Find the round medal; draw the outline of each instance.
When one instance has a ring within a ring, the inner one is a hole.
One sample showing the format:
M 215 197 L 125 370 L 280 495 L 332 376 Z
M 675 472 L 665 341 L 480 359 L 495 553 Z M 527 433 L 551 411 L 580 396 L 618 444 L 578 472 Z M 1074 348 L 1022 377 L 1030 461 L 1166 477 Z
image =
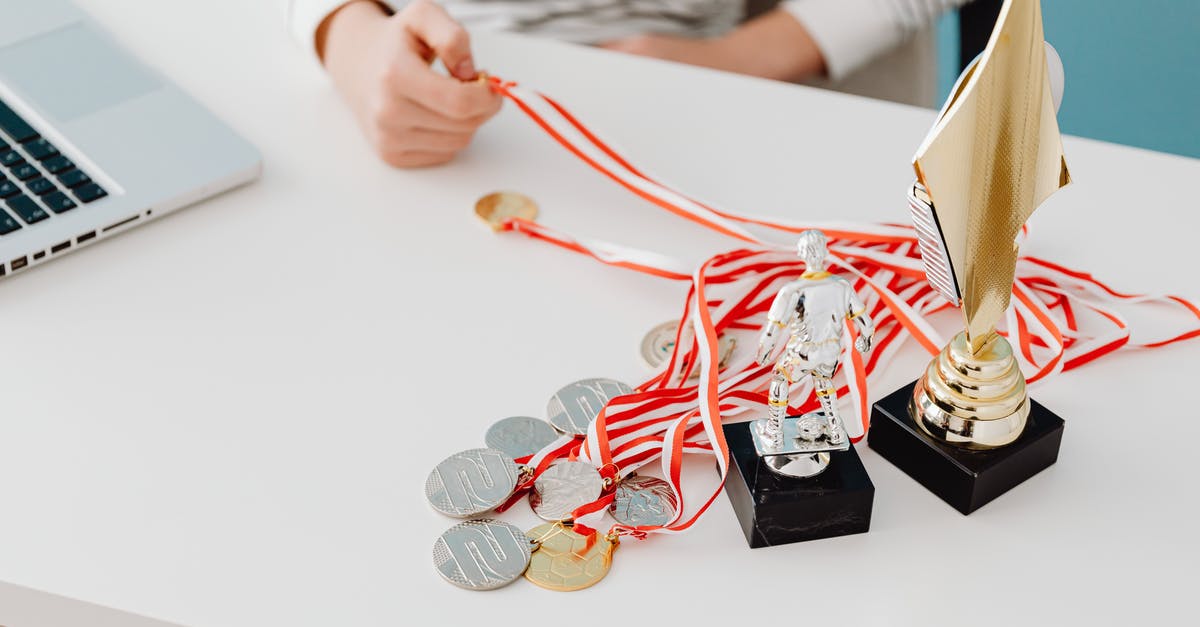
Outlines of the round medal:
M 486 512 L 503 503 L 514 491 L 518 478 L 518 468 L 511 456 L 504 452 L 488 448 L 477 448 L 454 454 L 438 464 L 428 477 L 425 486 L 426 497 L 436 510 L 448 516 L 463 518 Z
M 668 321 L 654 327 L 645 335 L 641 343 L 640 351 L 643 361 L 651 368 L 656 369 L 666 362 L 674 348 L 678 324 L 674 321 Z
M 525 535 L 537 545 L 524 576 L 533 583 L 548 589 L 560 591 L 573 591 L 589 587 L 604 578 L 610 567 L 615 544 L 599 533 L 585 536 L 560 523 L 547 523 L 534 528 Z
M 495 231 L 500 231 L 503 227 L 504 220 L 509 217 L 517 217 L 532 220 L 538 215 L 538 208 L 535 202 L 527 196 L 514 192 L 495 192 L 482 197 L 476 202 L 475 209 L 476 214 Z
M 676 333 L 679 324 L 674 321 L 668 321 L 654 327 L 643 338 L 640 349 L 642 359 L 651 369 L 657 369 L 669 360 L 671 354 L 674 350 Z M 718 367 L 724 367 L 732 356 L 736 343 L 735 337 L 723 334 L 718 337 Z M 699 368 L 694 368 L 690 378 L 695 379 L 699 377 Z M 685 330 L 684 339 L 690 338 Z
M 609 512 L 619 523 L 629 526 L 662 526 L 670 522 L 674 517 L 678 506 L 676 497 L 669 483 L 656 477 L 635 475 L 627 477 L 618 484 L 615 491 L 613 503 L 609 506 Z
M 467 521 L 454 526 L 443 533 L 435 543 L 433 549 L 434 565 L 443 578 L 457 586 L 473 590 L 490 590 L 509 584 L 522 576 L 528 566 L 533 546 L 529 539 L 518 527 L 491 518 Z
M 604 488 L 604 481 L 597 469 L 589 463 L 577 461 L 561 461 L 552 465 L 536 479 L 529 497 L 529 502 L 537 516 L 548 521 L 562 521 L 571 519 L 574 510 L 598 499 Z
M 485 433 L 485 443 L 487 447 L 505 452 L 515 459 L 532 455 L 556 440 L 558 435 L 554 428 L 546 421 L 530 417 L 516 416 L 503 419 L 493 424 Z
M 589 424 L 596 418 L 607 403 L 615 397 L 632 393 L 632 388 L 621 382 L 604 378 L 592 378 L 578 381 L 563 387 L 550 399 L 547 409 L 548 421 L 562 433 L 570 435 L 585 435 Z

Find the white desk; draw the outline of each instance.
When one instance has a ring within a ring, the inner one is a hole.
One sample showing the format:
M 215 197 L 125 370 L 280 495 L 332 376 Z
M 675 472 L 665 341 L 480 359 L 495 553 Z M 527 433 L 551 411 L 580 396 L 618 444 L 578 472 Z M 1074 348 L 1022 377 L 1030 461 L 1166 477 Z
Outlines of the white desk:
M 481 132 L 472 148 L 452 167 L 403 173 L 376 163 L 331 87 L 287 39 L 270 2 L 85 2 L 132 50 L 171 75 L 260 147 L 267 171 L 259 183 L 1 283 L 0 579 L 186 624 L 239 627 L 488 624 L 558 624 L 569 610 L 583 624 L 712 624 L 732 618 L 744 625 L 853 619 L 862 624 L 1072 623 L 1083 617 L 1150 623 L 1190 609 L 1198 557 L 1195 369 L 1200 343 L 1120 354 L 1033 388 L 1035 396 L 1069 421 L 1059 463 L 970 517 L 963 517 L 867 448 L 859 446 L 877 489 L 872 531 L 865 535 L 750 551 L 723 496 L 688 535 L 623 544 L 608 579 L 586 592 L 560 595 L 520 582 L 495 593 L 467 593 L 442 582 L 429 563 L 432 542 L 451 522 L 426 507 L 421 486 L 431 466 L 454 450 L 480 445 L 485 427 L 506 414 L 539 414 L 558 385 L 583 376 L 644 377 L 634 351 L 645 329 L 676 314 L 685 287 L 610 268 L 516 236 L 495 237 L 470 214 L 475 197 L 498 188 L 520 189 L 541 201 L 544 222 L 578 233 L 698 258 L 733 244 L 641 203 L 568 157 L 511 107 Z M 911 153 L 933 117 L 928 111 L 519 39 L 484 38 L 477 55 L 487 69 L 554 94 L 643 165 L 684 189 L 727 206 L 797 216 L 903 221 Z M 1065 146 L 1076 182 L 1036 214 L 1029 249 L 1131 289 L 1200 292 L 1193 270 L 1200 162 L 1071 138 Z M 911 346 L 870 391 L 873 400 L 915 377 L 926 358 Z M 504 519 L 531 527 L 533 514 L 518 508 Z M 709 462 L 697 461 L 694 476 L 711 477 Z

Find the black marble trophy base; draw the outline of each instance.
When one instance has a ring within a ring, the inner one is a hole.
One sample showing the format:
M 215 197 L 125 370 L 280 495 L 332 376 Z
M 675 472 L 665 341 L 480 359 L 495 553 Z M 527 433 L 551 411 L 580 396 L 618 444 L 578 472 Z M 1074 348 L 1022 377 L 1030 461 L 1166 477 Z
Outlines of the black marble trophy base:
M 915 382 L 898 390 L 873 405 L 868 443 L 871 448 L 963 514 L 969 514 L 1056 462 L 1064 427 L 1063 420 L 1040 404 L 1031 400 L 1031 410 L 1025 430 L 1015 442 L 1000 448 L 980 451 L 964 449 L 937 441 L 925 434 L 909 415 L 908 404 L 915 386 Z
M 852 446 L 848 451 L 831 453 L 830 465 L 818 475 L 802 479 L 780 475 L 768 468 L 756 452 L 750 431 L 750 423 L 725 424 L 723 429 L 731 454 L 731 462 L 725 488 L 751 548 L 756 548 L 868 532 L 870 524 L 874 487 L 858 455 Z

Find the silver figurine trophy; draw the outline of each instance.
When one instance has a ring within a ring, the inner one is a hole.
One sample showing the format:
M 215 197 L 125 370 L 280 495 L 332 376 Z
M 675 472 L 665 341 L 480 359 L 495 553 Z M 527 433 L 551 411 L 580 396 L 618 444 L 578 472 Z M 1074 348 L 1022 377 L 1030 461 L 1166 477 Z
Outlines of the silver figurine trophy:
M 769 389 L 768 418 L 754 421 L 751 430 L 756 450 L 769 468 L 781 474 L 800 478 L 815 476 L 828 466 L 831 452 L 848 450 L 850 443 L 837 409 L 836 388 L 831 380 L 839 368 L 845 321 L 853 320 L 858 332 L 854 348 L 864 354 L 871 349 L 874 327 L 864 304 L 848 281 L 827 271 L 827 238 L 820 230 L 806 230 L 799 235 L 796 251 L 805 264 L 805 271 L 800 278 L 786 284 L 775 298 L 760 336 L 756 362 L 765 366 L 776 350 L 782 336 L 787 335 L 785 347 L 778 357 Z M 791 388 L 798 374 L 811 377 L 822 410 L 798 416 L 785 417 Z

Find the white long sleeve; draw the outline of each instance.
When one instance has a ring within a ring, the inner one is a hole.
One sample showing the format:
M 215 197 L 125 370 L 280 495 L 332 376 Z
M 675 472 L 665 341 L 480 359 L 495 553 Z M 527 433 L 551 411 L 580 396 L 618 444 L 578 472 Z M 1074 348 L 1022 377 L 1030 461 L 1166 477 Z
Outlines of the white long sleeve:
M 789 0 L 782 5 L 805 26 L 822 52 L 829 77 L 838 81 L 888 51 L 903 43 L 936 20 L 945 11 L 965 4 L 970 0 Z

